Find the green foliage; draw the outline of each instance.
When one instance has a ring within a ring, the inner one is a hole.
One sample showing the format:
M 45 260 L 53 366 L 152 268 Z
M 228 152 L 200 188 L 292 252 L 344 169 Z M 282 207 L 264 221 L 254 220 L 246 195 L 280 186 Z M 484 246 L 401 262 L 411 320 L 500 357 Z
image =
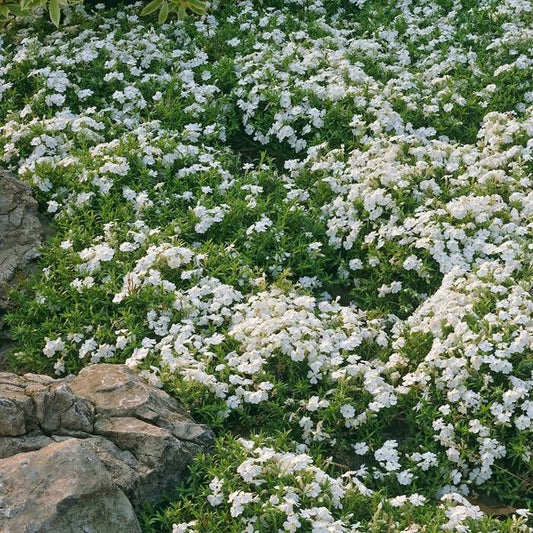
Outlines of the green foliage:
M 47 11 L 51 21 L 56 27 L 59 27 L 61 18 L 61 11 L 64 7 L 81 3 L 83 0 L 23 0 L 7 1 L 3 0 L 0 4 L 0 22 L 6 23 L 14 18 L 36 17 Z
M 196 14 L 201 16 L 206 14 L 206 2 L 202 0 L 151 0 L 142 10 L 141 15 L 146 16 L 158 11 L 158 23 L 163 24 L 171 13 L 177 13 L 178 19 L 183 19 L 189 10 Z
M 196 531 L 203 532 L 279 531 L 286 518 L 276 501 L 297 493 L 303 510 L 330 509 L 333 519 L 355 525 L 353 531 L 438 533 L 457 515 L 471 533 L 518 533 L 527 518 L 507 515 L 531 502 L 532 436 L 525 417 L 533 359 L 525 328 L 531 326 L 531 269 L 525 219 L 532 164 L 526 148 L 530 134 L 530 70 L 509 65 L 532 48 L 529 36 L 502 39 L 511 17 L 498 20 L 489 5 L 478 9 L 475 0 L 460 0 L 456 36 L 438 36 L 439 24 L 429 14 L 419 15 L 420 29 L 390 1 L 315 0 L 324 8 L 304 11 L 304 0 L 221 1 L 206 24 L 174 23 L 177 17 L 206 14 L 204 1 L 148 0 L 140 20 L 134 4 L 118 11 L 73 9 L 63 14 L 64 0 L 20 6 L 11 0 L 1 8 L 4 17 L 48 11 L 54 24 L 63 24 L 61 40 L 44 17 L 23 27 L 12 25 L 5 36 L 0 93 L 0 150 L 4 166 L 20 173 L 52 220 L 53 232 L 39 260 L 40 271 L 12 292 L 13 310 L 6 318 L 17 346 L 9 356 L 16 369 L 62 375 L 100 361 L 129 362 L 179 400 L 197 421 L 208 425 L 217 433 L 214 453 L 197 457 L 186 483 L 163 505 L 141 511 L 144 532 Z M 473 502 L 497 504 L 501 516 L 470 519 L 465 501 L 438 501 L 443 489 L 456 491 L 459 484 Z M 398 123 L 429 130 L 421 136 L 377 131 L 384 110 Z M 280 472 L 284 453 L 313 458 L 308 468 Z M 180 246 L 196 258 L 178 267 L 165 263 L 164 252 Z M 286 125 L 312 149 L 308 157 L 277 133 Z M 377 459 L 387 452 L 393 459 L 397 451 L 404 478 Z M 333 504 L 329 485 L 339 478 L 343 488 L 342 508 Z M 332 93 L 340 63 L 347 72 L 339 84 L 361 93 Z M 238 393 L 266 391 L 260 401 L 233 402 Z M 242 490 L 254 496 L 241 511 L 230 504 Z M 259 463 L 261 478 L 245 480 L 248 461 Z M 90 262 L 100 247 L 114 250 L 113 258 Z M 215 502 L 214 479 L 223 480 L 223 501 Z M 411 63 L 398 67 L 397 50 L 408 50 Z M 347 473 L 365 483 L 360 492 L 349 486 Z M 451 10 L 452 0 L 425 1 L 432 6 Z M 309 107 L 322 114 L 322 126 L 303 112 Z M 466 273 L 445 274 L 463 259 Z M 309 517 L 302 517 L 302 531 L 311 531 Z M 478 474 L 484 466 L 491 470 L 485 481 Z M 462 62 L 469 50 L 479 61 Z M 321 494 L 313 496 L 318 474 Z M 211 213 L 224 214 L 211 224 Z
M 84 0 L 0 0 L 0 23 L 4 25 L 15 18 L 37 17 L 47 12 L 52 23 L 58 28 L 61 21 L 61 10 L 65 7 L 81 3 Z M 141 13 L 142 17 L 158 12 L 158 20 L 159 24 L 165 23 L 171 13 L 176 13 L 178 20 L 184 19 L 189 11 L 199 16 L 203 16 L 207 13 L 205 0 L 152 0 L 145 5 Z

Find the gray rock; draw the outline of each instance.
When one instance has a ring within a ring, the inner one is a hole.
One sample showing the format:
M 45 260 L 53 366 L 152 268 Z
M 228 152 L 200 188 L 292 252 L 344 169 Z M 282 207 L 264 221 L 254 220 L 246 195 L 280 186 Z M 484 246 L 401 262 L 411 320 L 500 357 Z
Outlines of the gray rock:
M 71 533 L 78 532 L 105 533 L 116 532 L 133 533 L 141 531 L 132 505 L 119 487 L 115 485 L 103 462 L 96 455 L 89 442 L 76 439 L 69 439 L 63 442 L 51 444 L 37 451 L 20 454 L 0 461 L 0 531 L 7 533 Z
M 129 368 L 123 365 L 100 364 L 84 368 L 69 384 L 73 392 L 80 397 L 90 401 L 95 407 L 97 413 L 103 416 L 119 417 L 134 417 L 170 431 L 177 439 L 199 445 L 210 445 L 212 438 L 212 433 L 203 426 L 194 423 L 177 401 L 163 391 L 147 384 L 141 379 Z
M 36 410 L 36 417 L 41 430 L 46 433 L 55 433 L 63 434 L 67 431 L 74 431 L 92 433 L 94 422 L 94 408 L 90 402 L 74 395 L 68 385 L 62 382 L 45 385 L 41 384 L 31 385 L 26 388 L 26 392 L 33 400 Z
M 113 523 L 106 525 L 101 521 L 113 515 L 106 506 L 110 498 L 125 513 L 120 520 L 127 520 L 127 507 L 123 500 L 135 508 L 147 501 L 155 503 L 166 493 L 173 490 L 183 479 L 186 467 L 196 455 L 212 443 L 213 435 L 209 429 L 194 422 L 176 400 L 164 392 L 147 384 L 130 369 L 122 365 L 101 364 L 84 368 L 77 377 L 58 379 L 33 374 L 19 375 L 0 372 L 0 459 L 0 495 L 9 492 L 0 501 L 0 532 L 84 531 L 79 522 L 68 522 L 83 517 L 90 532 L 133 532 L 139 529 L 121 529 Z M 81 472 L 90 462 L 95 485 L 85 485 L 79 480 L 87 476 Z M 16 499 L 26 492 L 36 499 L 26 505 Z M 71 459 L 67 475 L 61 465 L 67 454 Z M 59 500 L 61 493 L 59 486 L 66 484 L 65 501 Z M 43 506 L 43 513 L 31 514 L 32 506 Z M 98 509 L 94 511 L 91 500 Z
M 100 364 L 84 368 L 69 384 L 72 391 L 79 397 L 89 401 L 94 407 L 96 415 L 94 433 L 106 437 L 123 450 L 129 451 L 142 466 L 137 468 L 139 479 L 134 493 L 128 493 L 135 505 L 143 501 L 157 502 L 164 493 L 173 489 L 178 484 L 191 457 L 203 450 L 212 443 L 213 433 L 206 427 L 195 423 L 174 398 L 162 391 L 145 383 L 135 372 L 123 365 Z
M 6 458 L 16 454 L 38 450 L 46 446 L 55 442 L 53 438 L 42 435 L 36 435 L 34 436 L 28 435 L 20 437 L 6 437 L 0 438 L 0 459 Z
M 129 451 L 121 449 L 110 441 L 102 437 L 95 437 L 84 441 L 89 443 L 100 460 L 104 463 L 114 482 L 130 499 L 130 500 L 138 505 L 143 501 L 138 489 L 140 476 L 145 474 L 145 468 Z
M 34 406 L 31 398 L 26 395 L 23 389 L 13 385 L 7 385 L 1 384 L 2 392 L 0 399 L 0 436 L 18 436 L 23 435 L 31 430 L 34 418 Z
M 0 308 L 7 308 L 7 287 L 16 270 L 25 268 L 31 260 L 39 255 L 38 249 L 41 245 L 42 230 L 37 210 L 37 201 L 32 197 L 30 188 L 7 172 L 0 172 Z

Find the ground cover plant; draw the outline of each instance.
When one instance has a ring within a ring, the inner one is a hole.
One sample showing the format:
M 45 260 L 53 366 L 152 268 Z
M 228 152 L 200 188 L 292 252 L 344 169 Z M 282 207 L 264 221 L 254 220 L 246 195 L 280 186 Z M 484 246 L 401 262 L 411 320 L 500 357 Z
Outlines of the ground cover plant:
M 114 9 L 74 7 L 66 10 L 60 30 L 44 20 L 13 24 L 0 39 L 0 159 L 32 187 L 55 230 L 40 259 L 41 270 L 13 294 L 18 306 L 7 318 L 19 349 L 11 357 L 14 366 L 62 375 L 102 361 L 126 363 L 182 401 L 198 422 L 209 424 L 218 434 L 214 451 L 196 460 L 187 482 L 160 507 L 141 511 L 144 531 L 319 532 L 527 532 L 532 492 L 533 293 L 532 289 L 533 167 L 533 4 L 523 0 L 356 0 L 246 0 L 211 4 L 208 16 L 157 24 L 139 17 L 139 5 Z

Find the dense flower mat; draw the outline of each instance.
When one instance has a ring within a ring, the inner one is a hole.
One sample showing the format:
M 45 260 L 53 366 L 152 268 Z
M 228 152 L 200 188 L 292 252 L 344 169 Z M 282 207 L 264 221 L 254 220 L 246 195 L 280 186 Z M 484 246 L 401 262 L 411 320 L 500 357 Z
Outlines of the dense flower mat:
M 102 361 L 124 361 L 183 401 L 197 420 L 211 425 L 219 434 L 213 455 L 196 460 L 189 482 L 161 508 L 143 510 L 144 531 L 251 532 L 303 531 L 324 532 L 525 532 L 532 491 L 533 190 L 533 4 L 524 0 L 283 0 L 242 0 L 212 6 L 210 16 L 154 26 L 137 18 L 138 5 L 110 13 L 101 7 L 70 10 L 59 32 L 45 21 L 10 28 L 0 41 L 0 155 L 2 164 L 32 186 L 56 230 L 41 257 L 41 271 L 15 294 L 19 306 L 8 319 L 20 348 L 13 361 L 25 368 L 62 374 Z

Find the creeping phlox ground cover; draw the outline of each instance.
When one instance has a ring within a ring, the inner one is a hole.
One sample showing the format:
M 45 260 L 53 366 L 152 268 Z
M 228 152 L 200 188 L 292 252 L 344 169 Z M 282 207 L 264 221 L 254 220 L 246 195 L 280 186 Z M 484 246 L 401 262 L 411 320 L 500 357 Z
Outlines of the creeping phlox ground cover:
M 197 420 L 210 425 L 218 435 L 213 453 L 198 457 L 185 484 L 160 508 L 146 508 L 141 514 L 144 531 L 318 532 L 526 532 L 532 492 L 533 342 L 532 243 L 533 213 L 533 4 L 523 0 L 355 0 L 242 0 L 212 5 L 208 16 L 154 26 L 136 16 L 137 5 L 114 11 L 78 7 L 65 11 L 65 25 L 55 32 L 46 21 L 15 25 L 0 39 L 0 159 L 32 187 L 55 230 L 40 259 L 41 270 L 13 295 L 18 305 L 8 318 L 19 347 L 12 363 L 61 375 L 101 361 L 124 362 L 181 400 Z

